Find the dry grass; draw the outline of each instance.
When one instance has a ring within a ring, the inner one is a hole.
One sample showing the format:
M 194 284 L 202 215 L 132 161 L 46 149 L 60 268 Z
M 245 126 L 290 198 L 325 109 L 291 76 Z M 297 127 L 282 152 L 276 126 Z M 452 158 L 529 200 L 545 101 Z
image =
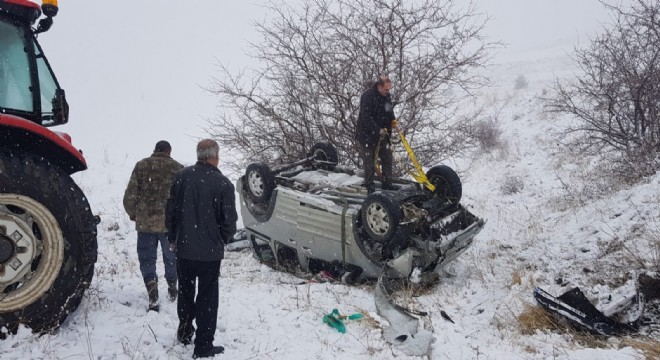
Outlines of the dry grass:
M 363 318 L 357 321 L 363 325 L 368 328 L 375 329 L 380 329 L 382 328 L 381 323 L 370 315 L 368 310 L 361 308 L 356 308 L 356 312 L 362 313 L 363 317 Z
M 500 191 L 505 195 L 510 195 L 518 193 L 522 191 L 524 187 L 524 183 L 522 179 L 518 176 L 507 175 L 504 179 L 500 187 Z
M 568 324 L 561 322 L 550 313 L 540 307 L 529 304 L 524 304 L 525 309 L 517 318 L 520 330 L 523 335 L 533 335 L 537 330 L 544 331 L 548 331 L 565 334 L 571 337 L 575 344 L 588 348 L 608 348 L 613 346 L 607 342 L 605 337 L 591 334 L 574 328 Z
M 521 274 L 519 270 L 515 270 L 512 275 L 512 281 L 510 287 L 512 287 L 516 285 L 521 285 L 522 283 L 522 278 Z
M 522 334 L 527 335 L 533 335 L 537 330 L 544 331 L 550 331 L 570 335 L 575 342 L 583 346 L 593 348 L 601 348 L 610 346 L 603 337 L 595 335 L 576 329 L 569 324 L 561 321 L 541 307 L 528 304 L 523 305 L 525 309 L 517 318 L 519 327 Z
M 537 330 L 544 331 L 549 331 L 567 334 L 571 336 L 575 343 L 591 348 L 605 348 L 611 346 L 603 337 L 579 330 L 566 323 L 561 321 L 541 307 L 528 304 L 525 304 L 525 309 L 518 317 L 518 324 L 520 331 L 523 335 L 533 335 Z
M 546 331 L 556 331 L 565 329 L 565 327 L 558 322 L 552 315 L 540 307 L 529 304 L 524 304 L 524 310 L 517 318 L 519 327 L 522 334 L 527 335 L 533 335 L 537 330 Z
M 642 352 L 647 359 L 660 359 L 660 345 L 655 339 L 647 338 L 622 338 L 620 342 L 616 345 L 608 341 L 607 337 L 596 335 L 580 330 L 574 328 L 557 320 L 554 316 L 539 306 L 535 306 L 530 304 L 525 304 L 525 309 L 517 318 L 520 331 L 523 335 L 533 335 L 537 330 L 544 331 L 548 331 L 566 334 L 572 339 L 574 343 L 586 348 L 594 348 L 631 347 Z
M 658 341 L 651 339 L 625 339 L 621 342 L 620 347 L 631 347 L 639 350 L 643 352 L 647 359 L 660 359 L 660 344 Z

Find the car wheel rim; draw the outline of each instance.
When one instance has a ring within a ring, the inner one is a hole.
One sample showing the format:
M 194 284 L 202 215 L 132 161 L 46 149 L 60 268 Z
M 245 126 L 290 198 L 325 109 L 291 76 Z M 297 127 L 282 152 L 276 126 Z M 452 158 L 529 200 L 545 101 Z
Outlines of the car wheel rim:
M 322 161 L 327 161 L 327 157 L 324 151 L 322 150 L 316 150 L 314 154 L 317 160 Z
M 256 196 L 260 196 L 263 194 L 264 190 L 264 184 L 262 176 L 256 172 L 255 173 L 254 171 L 249 173 L 248 178 L 248 183 L 250 191 Z
M 383 236 L 388 232 L 390 228 L 389 221 L 389 216 L 387 212 L 384 207 L 377 203 L 373 203 L 368 206 L 366 210 L 366 218 L 367 224 L 370 230 L 375 234 L 379 236 Z
M 0 194 L 0 242 L 2 242 L 2 263 L 0 263 L 0 312 L 13 311 L 24 308 L 34 303 L 50 289 L 59 274 L 64 258 L 64 241 L 62 232 L 56 219 L 50 211 L 42 204 L 29 197 L 15 194 Z

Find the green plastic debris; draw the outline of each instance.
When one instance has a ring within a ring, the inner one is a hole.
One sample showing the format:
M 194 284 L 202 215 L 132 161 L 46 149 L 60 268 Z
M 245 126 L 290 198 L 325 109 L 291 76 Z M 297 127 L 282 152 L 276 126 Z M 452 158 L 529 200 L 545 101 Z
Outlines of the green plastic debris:
M 345 325 L 343 324 L 342 320 L 339 319 L 339 313 L 337 309 L 333 309 L 333 311 L 329 314 L 325 315 L 323 318 L 323 322 L 336 329 L 341 333 L 345 333 L 346 331 Z
M 359 313 L 355 313 L 348 316 L 348 319 L 351 320 L 358 320 L 363 318 L 364 317 L 363 315 Z
M 323 317 L 323 322 L 336 329 L 341 333 L 346 333 L 346 328 L 343 320 L 358 320 L 364 317 L 361 313 L 356 313 L 346 316 L 339 313 L 338 309 L 333 309 L 331 313 L 328 314 Z

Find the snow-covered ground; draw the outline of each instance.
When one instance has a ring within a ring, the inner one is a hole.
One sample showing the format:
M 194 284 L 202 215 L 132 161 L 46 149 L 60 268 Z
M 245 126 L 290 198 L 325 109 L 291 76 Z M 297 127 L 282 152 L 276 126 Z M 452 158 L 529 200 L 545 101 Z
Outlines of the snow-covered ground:
M 479 94 L 480 102 L 500 111 L 494 115 L 501 130 L 500 145 L 451 164 L 460 171 L 464 185 L 463 203 L 488 222 L 470 249 L 444 270 L 439 285 L 419 297 L 407 299 L 413 307 L 430 312 L 424 323 L 435 335 L 430 359 L 644 359 L 644 353 L 613 337 L 604 347 L 593 348 L 577 343 L 573 337 L 556 332 L 522 333 L 517 318 L 529 305 L 536 306 L 531 292 L 536 285 L 558 295 L 572 286 L 580 286 L 599 308 L 606 309 L 609 295 L 631 288 L 635 273 L 628 268 L 657 267 L 660 226 L 660 174 L 634 187 L 615 188 L 596 198 L 589 190 L 589 160 L 571 155 L 562 149 L 552 137 L 553 132 L 570 119 L 543 114 L 540 98 L 555 75 L 569 74 L 570 60 L 556 52 L 539 52 L 492 68 L 494 87 Z M 99 255 L 94 280 L 79 309 L 70 316 L 55 335 L 36 336 L 24 328 L 0 344 L 1 359 L 174 359 L 191 357 L 193 349 L 176 343 L 175 335 L 177 320 L 175 304 L 163 300 L 161 313 L 146 312 L 146 292 L 139 273 L 135 247 L 136 234 L 120 203 L 133 164 L 121 150 L 107 150 L 100 156 L 89 156 L 90 169 L 74 176 L 102 220 L 99 226 Z M 225 345 L 224 359 L 402 359 L 409 358 L 383 340 L 381 330 L 388 324 L 376 314 L 372 286 L 353 287 L 330 283 L 310 283 L 294 285 L 299 279 L 261 264 L 247 250 L 226 253 L 220 284 L 220 305 L 216 344 Z M 346 314 L 361 312 L 367 319 L 348 323 L 345 335 L 324 324 L 321 318 L 335 308 Z M 523 75 L 529 86 L 515 90 L 515 79 Z M 439 315 L 443 309 L 455 323 L 448 322 Z M 659 333 L 643 341 L 658 344 Z M 188 165 L 194 159 L 174 155 Z M 160 290 L 165 293 L 165 284 L 161 281 Z
M 538 331 L 530 335 L 522 331 L 517 317 L 536 304 L 531 293 L 537 285 L 556 295 L 578 285 L 600 309 L 608 309 L 610 297 L 630 291 L 638 271 L 660 266 L 660 173 L 634 186 L 602 186 L 601 172 L 593 166 L 595 158 L 575 156 L 561 147 L 552 134 L 572 119 L 542 112 L 542 97 L 555 76 L 570 77 L 575 67 L 565 53 L 569 46 L 549 47 L 497 57 L 499 62 L 488 71 L 495 85 L 479 94 L 477 106 L 484 104 L 501 130 L 499 145 L 448 163 L 459 171 L 463 182 L 463 203 L 488 223 L 471 248 L 443 271 L 440 282 L 427 293 L 405 300 L 415 308 L 430 312 L 424 323 L 436 336 L 429 359 L 643 359 L 646 355 L 631 343 L 660 347 L 659 332 L 631 340 L 612 338 L 596 347 L 563 333 Z M 174 158 L 187 165 L 194 162 L 194 137 L 204 134 L 197 127 L 200 109 L 214 101 L 203 97 L 196 85 L 203 85 L 213 69 L 204 67 L 211 54 L 198 52 L 184 32 L 168 33 L 170 25 L 162 9 L 146 12 L 156 2 L 132 2 L 137 10 L 130 13 L 88 2 L 76 3 L 81 15 L 74 19 L 64 6 L 51 33 L 42 34 L 45 47 L 65 89 L 72 108 L 72 121 L 64 130 L 73 134 L 74 143 L 85 150 L 90 169 L 74 176 L 102 220 L 99 226 L 99 256 L 93 282 L 77 311 L 70 316 L 55 335 L 36 336 L 25 328 L 0 343 L 0 359 L 170 359 L 191 358 L 193 349 L 176 343 L 176 305 L 163 299 L 160 313 L 146 312 L 147 300 L 136 257 L 136 233 L 120 202 L 135 161 L 148 155 L 157 139 L 173 139 Z M 216 343 L 226 347 L 221 359 L 411 359 L 384 341 L 381 332 L 388 324 L 376 314 L 372 286 L 351 287 L 332 283 L 295 284 L 300 279 L 258 263 L 248 250 L 226 253 L 220 283 L 220 304 Z M 241 32 L 248 24 L 231 22 L 248 16 L 250 12 L 233 13 L 211 0 L 207 9 L 181 7 L 182 13 L 174 21 L 198 16 L 200 12 L 216 14 Z M 362 312 L 367 318 L 347 323 L 347 333 L 341 334 L 321 321 L 334 307 L 344 314 Z M 184 43 L 192 48 L 168 48 L 162 52 L 140 51 L 141 47 L 162 49 L 163 32 L 171 42 Z M 217 27 L 208 19 L 196 22 L 188 33 L 213 33 Z M 93 29 L 96 37 L 76 37 L 82 28 Z M 58 31 L 78 40 L 58 43 Z M 152 24 L 136 31 L 127 26 L 142 21 Z M 514 86 L 519 75 L 527 79 L 527 87 Z M 225 44 L 201 42 L 205 51 Z M 160 107 L 148 107 L 154 97 L 162 97 Z M 454 324 L 440 317 L 441 310 L 450 315 Z M 232 37 L 222 30 L 217 42 Z M 146 73 L 148 81 L 132 81 Z M 66 54 L 77 54 L 77 61 L 66 58 Z M 150 119 L 148 127 L 136 119 Z M 160 291 L 165 292 L 165 283 L 161 280 Z M 179 101 L 187 96 L 195 101 Z

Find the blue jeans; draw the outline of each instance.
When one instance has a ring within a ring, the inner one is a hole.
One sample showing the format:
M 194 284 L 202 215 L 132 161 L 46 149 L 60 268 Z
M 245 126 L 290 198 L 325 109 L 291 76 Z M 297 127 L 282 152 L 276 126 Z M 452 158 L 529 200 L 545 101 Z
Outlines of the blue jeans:
M 165 279 L 170 282 L 177 280 L 176 265 L 176 255 L 169 250 L 169 242 L 166 237 L 166 233 L 154 233 L 138 232 L 137 239 L 137 250 L 141 273 L 145 284 L 150 281 L 159 279 L 156 272 L 157 252 L 158 244 L 160 241 L 165 272 Z

